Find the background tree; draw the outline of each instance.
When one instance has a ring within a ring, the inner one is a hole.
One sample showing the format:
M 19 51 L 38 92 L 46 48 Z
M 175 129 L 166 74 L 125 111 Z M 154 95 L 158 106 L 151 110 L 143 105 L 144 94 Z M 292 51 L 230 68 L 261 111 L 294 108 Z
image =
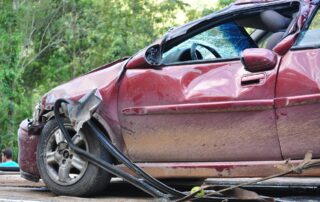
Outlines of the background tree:
M 236 0 L 219 0 L 218 3 L 218 9 L 224 8 L 225 7 L 229 5 L 235 1 Z

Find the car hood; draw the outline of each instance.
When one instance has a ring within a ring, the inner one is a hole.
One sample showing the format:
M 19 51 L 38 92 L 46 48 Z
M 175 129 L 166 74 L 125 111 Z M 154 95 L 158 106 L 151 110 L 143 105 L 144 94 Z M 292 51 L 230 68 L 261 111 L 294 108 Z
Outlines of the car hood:
M 85 94 L 95 89 L 101 89 L 113 84 L 114 84 L 123 68 L 123 67 L 127 60 L 127 57 L 109 64 L 104 65 L 74 79 L 56 87 L 44 95 L 41 102 L 42 108 L 47 110 L 51 110 L 56 100 L 60 98 L 64 98 L 76 100 Z

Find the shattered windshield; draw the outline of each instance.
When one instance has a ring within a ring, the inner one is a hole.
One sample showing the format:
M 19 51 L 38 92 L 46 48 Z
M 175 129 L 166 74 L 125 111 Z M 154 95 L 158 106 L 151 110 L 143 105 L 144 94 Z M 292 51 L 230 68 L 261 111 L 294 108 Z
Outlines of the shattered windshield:
M 219 58 L 225 59 L 226 58 L 234 58 L 239 57 L 241 53 L 244 49 L 251 48 L 256 48 L 256 45 L 245 30 L 245 29 L 234 22 L 229 22 L 218 26 L 192 37 L 167 51 L 163 55 L 163 59 L 164 63 L 170 63 L 194 60 L 193 54 L 195 55 L 198 60 L 209 60 Z M 192 46 L 196 46 L 195 52 L 193 53 Z

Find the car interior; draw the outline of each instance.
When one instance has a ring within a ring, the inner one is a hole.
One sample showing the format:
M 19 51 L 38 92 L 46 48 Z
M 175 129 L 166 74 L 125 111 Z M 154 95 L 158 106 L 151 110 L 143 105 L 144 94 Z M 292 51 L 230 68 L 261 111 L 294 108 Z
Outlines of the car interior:
M 267 10 L 263 12 L 258 16 L 254 16 L 250 19 L 246 18 L 238 20 L 238 24 L 244 27 L 248 27 L 256 30 L 250 35 L 259 47 L 266 48 L 271 50 L 288 34 L 287 29 L 292 22 L 293 18 L 296 16 L 297 10 L 293 10 L 289 12 L 283 12 L 272 10 Z
M 162 56 L 162 64 L 171 64 L 196 61 L 202 61 L 224 59 L 239 58 L 242 51 L 248 48 L 265 48 L 271 50 L 287 35 L 294 18 L 299 10 L 299 5 L 291 5 L 285 8 L 277 9 L 267 9 L 261 12 L 257 12 L 249 14 L 244 14 L 238 15 L 233 18 L 228 20 L 221 24 L 217 25 L 210 29 L 193 36 L 168 50 L 165 50 Z

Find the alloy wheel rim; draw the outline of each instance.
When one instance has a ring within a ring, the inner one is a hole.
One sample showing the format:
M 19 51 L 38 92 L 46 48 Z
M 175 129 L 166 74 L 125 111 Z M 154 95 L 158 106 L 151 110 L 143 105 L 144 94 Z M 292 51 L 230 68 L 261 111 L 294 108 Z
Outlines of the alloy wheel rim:
M 84 160 L 72 150 L 69 148 L 67 143 L 60 129 L 58 128 L 52 132 L 47 143 L 45 147 L 45 154 L 43 155 L 43 159 L 49 176 L 54 182 L 60 185 L 66 186 L 74 184 L 78 182 L 83 176 L 88 166 L 88 162 Z M 72 138 L 72 142 L 77 146 L 86 151 L 89 151 L 88 142 L 84 134 L 80 130 L 77 134 L 71 127 L 66 127 L 70 134 Z

